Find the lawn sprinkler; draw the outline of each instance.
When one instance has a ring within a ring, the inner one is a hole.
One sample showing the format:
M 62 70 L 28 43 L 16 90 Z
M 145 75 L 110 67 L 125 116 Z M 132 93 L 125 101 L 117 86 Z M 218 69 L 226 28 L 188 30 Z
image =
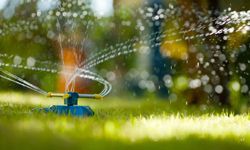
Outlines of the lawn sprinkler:
M 42 109 L 46 112 L 50 112 L 55 113 L 61 115 L 69 115 L 78 117 L 82 117 L 93 116 L 94 114 L 93 110 L 88 106 L 79 106 L 78 103 L 78 98 L 98 99 L 102 99 L 103 98 L 101 95 L 97 94 L 80 94 L 76 92 L 60 93 L 52 93 L 50 92 L 46 95 L 49 97 L 60 97 L 64 99 L 64 104 L 66 105 L 54 105 L 48 108 L 46 108 Z

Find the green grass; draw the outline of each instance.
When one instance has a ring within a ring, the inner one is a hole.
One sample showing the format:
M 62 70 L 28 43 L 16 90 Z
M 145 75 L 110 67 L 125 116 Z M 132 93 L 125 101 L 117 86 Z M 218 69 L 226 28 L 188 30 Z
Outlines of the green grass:
M 107 98 L 103 101 L 81 101 L 81 104 L 86 104 L 92 107 L 96 113 L 94 117 L 88 118 L 75 118 L 67 116 L 58 116 L 53 114 L 37 113 L 31 110 L 37 107 L 44 107 L 52 104 L 61 103 L 60 99 L 53 99 L 49 100 L 43 97 L 32 95 L 25 93 L 0 93 L 0 149 L 26 149 L 95 149 L 193 149 L 191 150 L 202 149 L 208 150 L 215 149 L 250 149 L 250 113 L 236 115 L 228 110 L 205 106 L 193 107 L 187 106 L 181 102 L 174 102 L 170 104 L 170 102 L 153 100 L 148 99 L 135 101 L 129 100 L 124 100 L 121 98 Z

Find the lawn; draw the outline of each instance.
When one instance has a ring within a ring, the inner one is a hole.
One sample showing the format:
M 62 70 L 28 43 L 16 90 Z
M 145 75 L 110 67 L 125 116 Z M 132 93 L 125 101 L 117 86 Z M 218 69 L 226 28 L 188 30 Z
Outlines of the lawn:
M 85 149 L 159 149 L 202 149 L 206 150 L 217 149 L 250 149 L 250 113 L 240 114 L 235 114 L 227 110 L 204 106 L 195 107 L 186 106 L 184 102 L 173 102 L 158 100 L 153 98 L 141 99 L 136 101 L 113 97 L 108 97 L 101 101 L 81 101 L 81 104 L 85 104 L 91 106 L 95 112 L 95 116 L 90 118 L 75 118 L 67 116 L 59 116 L 52 114 L 39 113 L 32 110 L 35 108 L 44 107 L 52 104 L 61 103 L 60 99 L 48 99 L 44 97 L 25 93 L 16 93 L 0 93 L 0 149 L 6 150 L 17 149 L 19 150 L 24 149 Z

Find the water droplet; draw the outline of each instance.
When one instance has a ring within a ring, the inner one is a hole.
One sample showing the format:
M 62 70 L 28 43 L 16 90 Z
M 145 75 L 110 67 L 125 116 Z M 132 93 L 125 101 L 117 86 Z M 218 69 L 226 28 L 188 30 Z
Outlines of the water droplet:
M 221 94 L 223 91 L 223 86 L 219 85 L 218 84 L 215 88 L 215 92 L 218 94 Z

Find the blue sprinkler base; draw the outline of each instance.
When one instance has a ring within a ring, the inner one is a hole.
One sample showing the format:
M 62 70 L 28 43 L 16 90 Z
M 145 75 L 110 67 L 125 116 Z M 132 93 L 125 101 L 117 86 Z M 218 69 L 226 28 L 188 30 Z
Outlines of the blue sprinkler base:
M 55 113 L 59 115 L 68 115 L 78 117 L 86 117 L 93 116 L 94 114 L 93 110 L 88 106 L 72 106 L 58 105 L 54 105 L 48 108 L 44 108 L 44 111 L 49 113 L 52 112 L 50 113 Z

